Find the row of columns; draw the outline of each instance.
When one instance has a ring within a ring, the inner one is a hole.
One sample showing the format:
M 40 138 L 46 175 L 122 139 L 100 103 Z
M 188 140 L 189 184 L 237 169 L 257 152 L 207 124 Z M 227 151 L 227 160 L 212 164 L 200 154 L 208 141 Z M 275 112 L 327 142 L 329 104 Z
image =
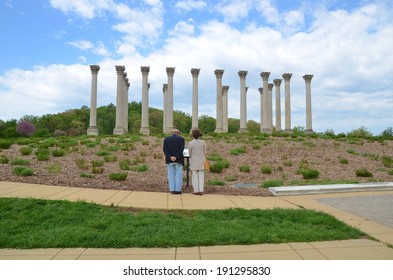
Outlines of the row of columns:
M 275 85 L 275 106 L 276 131 L 282 131 L 281 124 L 281 97 L 280 88 L 282 79 L 274 79 L 273 83 L 269 83 L 270 72 L 262 72 L 260 75 L 263 82 L 263 87 L 259 88 L 260 96 L 260 131 L 264 133 L 272 133 L 273 129 L 272 90 Z M 116 124 L 112 134 L 124 134 L 128 132 L 128 92 L 130 84 L 125 71 L 125 66 L 120 66 L 115 66 L 117 77 L 116 118 Z M 214 73 L 216 77 L 216 133 L 228 132 L 228 96 L 229 86 L 223 86 L 222 81 L 224 69 L 216 69 Z M 163 84 L 163 93 L 164 97 L 163 108 L 163 132 L 168 133 L 174 128 L 173 121 L 173 78 L 175 71 L 175 67 L 166 67 L 167 79 L 167 83 Z M 148 75 L 151 68 L 147 66 L 141 66 L 142 78 L 142 109 L 140 134 L 150 134 L 149 125 L 149 90 Z M 96 124 L 97 106 L 97 77 L 100 67 L 97 65 L 90 65 L 92 75 L 91 92 L 90 117 L 90 124 L 86 134 L 91 135 L 98 135 L 99 132 Z M 240 133 L 247 132 L 247 93 L 246 78 L 248 71 L 239 71 L 238 73 L 240 80 Z M 193 80 L 192 87 L 192 126 L 191 131 L 198 128 L 198 77 L 200 72 L 200 68 L 192 68 L 191 72 Z M 290 81 L 293 73 L 284 73 L 282 76 L 285 83 L 285 127 L 284 132 L 291 132 Z M 306 85 L 306 132 L 313 132 L 312 127 L 311 96 L 311 82 L 313 75 L 303 75 Z

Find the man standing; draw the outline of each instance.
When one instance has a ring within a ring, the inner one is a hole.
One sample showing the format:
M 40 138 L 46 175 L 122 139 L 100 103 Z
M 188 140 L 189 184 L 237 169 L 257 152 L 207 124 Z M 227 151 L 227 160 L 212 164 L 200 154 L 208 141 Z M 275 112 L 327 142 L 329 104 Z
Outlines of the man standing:
M 185 145 L 185 140 L 180 135 L 180 131 L 176 129 L 172 129 L 172 135 L 164 139 L 163 150 L 165 154 L 165 159 L 168 169 L 168 180 L 170 193 L 175 194 L 181 194 L 183 178 L 183 169 L 184 161 L 183 152 Z

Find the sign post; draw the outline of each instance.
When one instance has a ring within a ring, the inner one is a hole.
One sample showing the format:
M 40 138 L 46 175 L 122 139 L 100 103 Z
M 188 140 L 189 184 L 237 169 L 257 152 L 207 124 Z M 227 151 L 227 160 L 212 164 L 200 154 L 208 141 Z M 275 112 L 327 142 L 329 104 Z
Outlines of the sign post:
M 183 153 L 183 155 L 186 160 L 186 186 L 188 189 L 189 185 L 189 150 L 188 148 L 184 148 Z

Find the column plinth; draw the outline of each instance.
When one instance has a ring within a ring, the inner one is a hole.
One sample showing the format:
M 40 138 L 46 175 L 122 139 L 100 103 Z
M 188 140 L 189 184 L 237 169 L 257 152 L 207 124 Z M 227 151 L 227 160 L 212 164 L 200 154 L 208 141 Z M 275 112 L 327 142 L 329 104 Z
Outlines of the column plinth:
M 91 73 L 92 73 L 91 90 L 90 114 L 90 118 L 89 127 L 87 130 L 87 135 L 91 135 L 95 136 L 99 135 L 99 131 L 96 124 L 97 120 L 97 78 L 100 67 L 99 65 L 90 65 Z

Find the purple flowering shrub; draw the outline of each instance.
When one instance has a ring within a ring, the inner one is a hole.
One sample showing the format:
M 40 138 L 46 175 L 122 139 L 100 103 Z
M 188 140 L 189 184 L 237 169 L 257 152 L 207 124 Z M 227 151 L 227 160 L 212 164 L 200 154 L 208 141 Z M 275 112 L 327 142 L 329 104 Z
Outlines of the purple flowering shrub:
M 35 127 L 31 122 L 25 121 L 20 121 L 17 125 L 16 127 L 16 131 L 19 135 L 24 136 L 32 136 L 35 132 L 36 128 Z

